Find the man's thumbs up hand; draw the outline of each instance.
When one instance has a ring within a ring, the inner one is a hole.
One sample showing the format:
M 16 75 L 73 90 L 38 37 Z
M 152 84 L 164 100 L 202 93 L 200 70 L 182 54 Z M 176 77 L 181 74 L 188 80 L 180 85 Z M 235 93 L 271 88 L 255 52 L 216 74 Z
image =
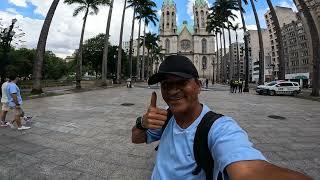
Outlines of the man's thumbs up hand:
M 167 119 L 167 110 L 163 109 L 157 108 L 156 102 L 157 100 L 157 96 L 155 92 L 153 92 L 151 96 L 151 100 L 150 105 L 146 114 L 144 114 L 142 122 L 142 126 L 145 128 L 150 129 L 160 129 L 164 124 Z

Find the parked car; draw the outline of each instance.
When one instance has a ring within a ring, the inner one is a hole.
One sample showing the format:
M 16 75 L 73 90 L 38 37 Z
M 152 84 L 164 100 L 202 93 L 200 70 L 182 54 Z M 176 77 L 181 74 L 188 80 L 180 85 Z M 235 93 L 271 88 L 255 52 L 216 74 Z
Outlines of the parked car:
M 259 94 L 265 94 L 273 96 L 276 95 L 291 95 L 295 96 L 301 92 L 301 88 L 298 83 L 294 82 L 279 80 L 281 81 L 273 81 L 264 85 L 261 85 L 257 86 L 256 91 Z

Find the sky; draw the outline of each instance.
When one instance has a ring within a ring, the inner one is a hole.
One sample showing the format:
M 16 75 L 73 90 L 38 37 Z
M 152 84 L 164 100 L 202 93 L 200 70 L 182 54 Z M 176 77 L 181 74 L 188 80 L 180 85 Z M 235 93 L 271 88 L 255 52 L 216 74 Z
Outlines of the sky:
M 40 32 L 45 17 L 53 0 L 0 0 L 0 27 L 6 27 L 10 24 L 12 19 L 15 18 L 18 20 L 16 24 L 15 31 L 21 30 L 25 33 L 24 37 L 20 38 L 23 42 L 18 44 L 16 47 L 36 48 Z M 76 17 L 72 16 L 74 9 L 78 6 L 74 5 L 67 5 L 63 3 L 63 0 L 60 0 L 52 22 L 48 37 L 46 49 L 52 51 L 58 56 L 63 58 L 72 54 L 79 45 L 83 14 L 81 14 Z M 92 15 L 88 17 L 84 40 L 105 32 L 108 13 L 108 7 L 100 7 L 99 15 Z M 118 44 L 119 40 L 122 12 L 124 0 L 114 0 L 114 5 L 110 33 L 110 38 L 111 44 L 116 45 Z M 180 26 L 185 19 L 189 24 L 193 24 L 193 15 L 192 8 L 195 0 L 174 0 L 177 8 L 177 25 Z M 133 11 L 132 9 L 126 9 L 123 40 L 124 42 L 129 40 L 132 21 Z M 256 6 L 262 28 L 266 26 L 263 14 L 264 15 L 269 8 L 264 0 L 257 0 Z M 256 29 L 254 16 L 250 4 L 245 7 L 245 17 L 248 29 Z M 276 5 L 293 8 L 296 12 L 296 8 L 292 0 L 273 0 L 273 4 Z M 164 0 L 153 0 L 157 5 L 158 17 L 161 13 L 161 7 Z M 146 30 L 154 33 L 158 33 L 158 26 L 149 25 Z M 138 37 L 138 21 L 135 24 L 135 33 L 134 37 Z M 214 0 L 206 0 L 209 6 L 213 5 Z M 237 19 L 235 23 L 241 23 L 241 19 Z M 239 32 L 241 37 L 243 33 Z

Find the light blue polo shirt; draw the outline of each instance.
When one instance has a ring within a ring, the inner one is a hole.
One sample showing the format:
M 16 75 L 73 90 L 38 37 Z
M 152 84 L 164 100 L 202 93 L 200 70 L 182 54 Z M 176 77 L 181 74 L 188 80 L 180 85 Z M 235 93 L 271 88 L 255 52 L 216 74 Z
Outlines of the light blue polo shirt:
M 193 151 L 194 136 L 198 125 L 203 117 L 210 109 L 204 104 L 202 111 L 198 118 L 187 128 L 183 129 L 177 124 L 175 119 L 172 117 L 161 137 L 161 129 L 153 130 L 149 129 L 147 132 L 147 144 L 161 139 L 158 150 L 154 169 L 152 175 L 152 180 L 197 180 L 201 179 L 205 180 L 205 174 L 203 170 L 197 175 L 193 175 L 192 171 L 196 168 L 196 164 Z M 223 171 L 226 166 L 234 162 L 245 160 L 266 160 L 266 159 L 261 152 L 252 147 L 252 143 L 248 139 L 246 132 L 230 117 L 223 116 L 214 122 L 209 132 L 208 144 L 214 161 L 214 179 L 217 179 L 219 171 Z M 228 177 L 224 176 L 224 180 L 228 180 Z
M 22 103 L 22 98 L 21 96 L 19 87 L 14 83 L 13 82 L 9 82 L 7 86 L 7 90 L 8 102 L 9 107 L 14 107 L 17 105 L 14 102 L 12 95 L 12 94 L 16 94 L 17 96 L 18 103 L 21 105 Z

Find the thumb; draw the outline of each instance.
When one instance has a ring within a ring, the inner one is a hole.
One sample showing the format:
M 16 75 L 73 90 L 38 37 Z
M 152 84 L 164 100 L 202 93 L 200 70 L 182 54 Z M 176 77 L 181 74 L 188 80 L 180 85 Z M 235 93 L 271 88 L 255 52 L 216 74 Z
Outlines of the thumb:
M 156 105 L 157 97 L 156 92 L 152 92 L 151 99 L 150 107 L 156 107 Z

